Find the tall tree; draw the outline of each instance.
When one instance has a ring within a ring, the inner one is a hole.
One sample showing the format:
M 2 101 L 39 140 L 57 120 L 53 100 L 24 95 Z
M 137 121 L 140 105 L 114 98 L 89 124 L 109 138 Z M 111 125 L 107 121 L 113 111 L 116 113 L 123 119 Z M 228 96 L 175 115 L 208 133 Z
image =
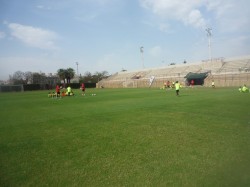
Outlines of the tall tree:
M 33 84 L 45 84 L 46 82 L 46 75 L 45 74 L 40 72 L 41 73 L 34 73 L 32 74 Z
M 14 84 L 24 84 L 25 83 L 24 78 L 24 72 L 20 71 L 16 71 L 13 75 L 14 76 L 10 77 L 11 82 Z
M 66 70 L 64 69 L 58 69 L 57 72 L 58 77 L 59 75 L 60 80 L 63 80 L 65 85 L 66 74 Z
M 80 82 L 88 83 L 86 82 L 92 83 L 96 83 L 103 79 L 103 78 L 107 78 L 109 75 L 107 71 L 97 72 L 96 72 L 93 74 L 91 74 L 91 73 L 87 71 L 84 75 L 80 77 Z
M 74 78 L 75 72 L 73 68 L 68 68 L 66 71 L 66 76 L 65 74 L 67 81 L 68 85 L 69 84 L 71 79 Z
M 31 83 L 32 81 L 32 77 L 33 79 L 32 74 L 32 72 L 28 71 L 24 73 L 24 78 L 25 84 Z
M 107 78 L 109 76 L 107 71 L 104 71 L 100 72 L 94 72 L 96 73 L 92 76 L 93 82 L 98 82 L 104 78 Z
M 88 72 L 85 72 L 81 80 L 80 81 L 85 83 L 93 81 L 92 80 L 92 74 L 91 73 L 87 71 Z

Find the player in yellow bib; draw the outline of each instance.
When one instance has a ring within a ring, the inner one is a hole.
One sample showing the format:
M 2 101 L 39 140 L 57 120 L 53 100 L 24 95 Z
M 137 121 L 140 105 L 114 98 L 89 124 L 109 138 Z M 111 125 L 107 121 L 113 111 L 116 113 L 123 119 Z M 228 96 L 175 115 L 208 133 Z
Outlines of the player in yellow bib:
M 242 88 L 242 92 L 244 93 L 249 92 L 249 90 L 245 84 Z
M 179 96 L 180 84 L 177 80 L 175 84 L 176 95 Z
M 72 91 L 70 86 L 68 86 L 67 89 L 67 95 L 70 96 Z

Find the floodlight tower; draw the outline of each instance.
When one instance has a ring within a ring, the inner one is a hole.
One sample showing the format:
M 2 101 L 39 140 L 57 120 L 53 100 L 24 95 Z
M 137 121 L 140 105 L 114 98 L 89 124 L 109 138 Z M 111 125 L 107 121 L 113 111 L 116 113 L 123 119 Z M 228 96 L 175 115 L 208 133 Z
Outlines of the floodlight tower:
M 144 47 L 142 45 L 140 48 L 141 58 L 142 62 L 142 66 L 144 69 L 144 55 L 143 57 Z
M 207 33 L 208 41 L 208 46 L 209 54 L 209 58 L 210 62 L 212 62 L 211 49 L 211 41 L 212 33 L 211 32 L 212 28 L 209 28 L 209 27 L 205 29 Z
M 78 75 L 78 62 L 76 62 L 77 68 L 77 77 Z

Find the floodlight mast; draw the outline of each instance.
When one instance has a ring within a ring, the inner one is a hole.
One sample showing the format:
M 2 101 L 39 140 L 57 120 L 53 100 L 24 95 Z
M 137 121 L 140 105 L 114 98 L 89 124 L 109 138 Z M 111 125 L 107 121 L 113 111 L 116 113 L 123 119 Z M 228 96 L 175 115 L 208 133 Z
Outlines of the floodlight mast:
M 144 69 L 144 55 L 143 57 L 144 47 L 142 45 L 140 48 L 141 58 L 142 62 L 142 66 Z
M 211 32 L 212 28 L 208 28 L 210 27 L 206 28 L 207 35 L 208 39 L 208 43 L 209 57 L 210 62 L 212 62 L 211 48 L 211 41 L 212 33 Z

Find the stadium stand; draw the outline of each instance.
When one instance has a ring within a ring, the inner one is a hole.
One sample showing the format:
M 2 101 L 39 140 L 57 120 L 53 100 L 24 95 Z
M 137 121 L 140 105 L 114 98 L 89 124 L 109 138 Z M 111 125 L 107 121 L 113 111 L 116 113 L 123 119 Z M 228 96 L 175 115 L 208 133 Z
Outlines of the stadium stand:
M 211 61 L 210 60 L 193 63 L 180 64 L 157 68 L 144 69 L 133 71 L 129 71 L 119 72 L 107 78 L 102 80 L 97 84 L 97 88 L 129 88 L 152 87 L 162 87 L 165 82 L 170 81 L 170 82 L 177 81 L 184 85 L 189 85 L 191 79 L 194 79 L 195 85 L 211 86 L 212 79 L 216 82 L 216 86 L 240 86 L 244 84 L 250 85 L 250 56 L 244 56 L 246 57 L 228 58 L 218 58 Z M 153 82 L 150 86 L 149 81 L 153 76 L 154 78 Z

